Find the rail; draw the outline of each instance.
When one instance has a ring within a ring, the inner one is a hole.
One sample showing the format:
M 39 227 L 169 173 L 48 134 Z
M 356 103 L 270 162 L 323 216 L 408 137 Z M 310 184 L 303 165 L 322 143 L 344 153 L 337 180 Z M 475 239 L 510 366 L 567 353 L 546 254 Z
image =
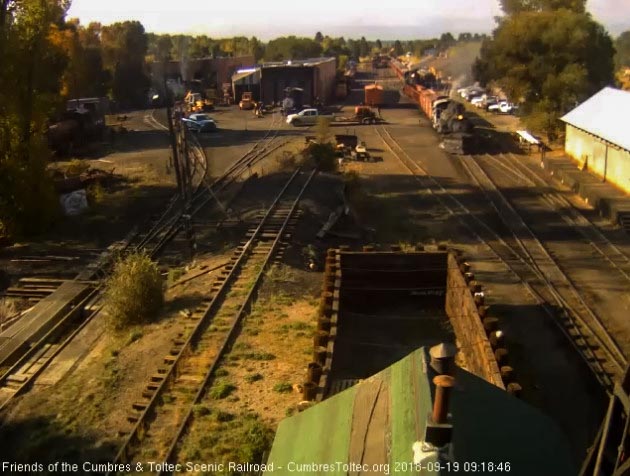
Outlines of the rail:
M 566 337 L 603 386 L 610 392 L 613 382 L 609 373 L 604 369 L 599 360 L 595 355 L 592 347 L 588 343 L 588 336 L 578 336 L 577 340 L 559 320 L 557 315 L 548 304 L 549 299 L 545 299 L 523 276 L 528 273 L 545 283 L 545 287 L 560 304 L 562 308 L 569 311 L 564 315 L 570 320 L 580 320 L 579 316 L 572 315 L 571 308 L 561 296 L 545 282 L 546 278 L 529 255 L 526 247 L 523 253 L 522 242 L 516 248 L 509 244 L 484 222 L 473 213 L 415 161 L 410 158 L 389 132 L 383 126 L 377 133 L 394 156 L 415 176 L 421 176 L 429 181 L 433 186 L 424 185 L 428 192 L 433 195 L 449 214 L 454 217 L 473 234 L 479 242 L 483 244 L 516 276 L 520 279 L 525 287 Z M 625 359 L 616 346 L 607 347 L 608 359 L 615 368 L 615 372 L 623 371 Z M 604 337 L 603 341 L 610 343 L 611 338 L 609 334 L 605 333 L 608 338 Z M 396 152 L 393 147 L 399 148 L 403 155 Z M 594 333 L 592 337 L 599 339 L 599 333 Z M 518 237 L 514 237 L 518 244 Z M 580 328 L 576 326 L 579 333 Z
M 204 336 L 211 333 L 204 332 L 212 319 L 222 307 L 223 302 L 232 284 L 236 279 L 256 243 L 259 242 L 270 218 L 277 208 L 289 188 L 300 172 L 299 168 L 290 178 L 267 211 L 247 242 L 239 248 L 232 259 L 233 264 L 228 274 L 224 277 L 218 289 L 192 331 L 174 357 L 167 370 L 161 375 L 159 383 L 137 417 L 136 421 L 115 458 L 114 463 L 128 462 L 133 453 L 141 444 L 148 427 L 154 421 L 161 398 L 166 391 L 176 392 L 174 378 L 184 361 L 184 357 L 189 349 L 197 345 Z M 193 401 L 189 403 L 186 415 L 179 427 L 176 437 L 184 433 L 189 422 L 194 403 L 201 397 L 216 368 L 217 364 L 229 346 L 244 315 L 249 311 L 251 303 L 264 272 L 276 250 L 278 244 L 295 212 L 300 199 L 316 173 L 315 169 L 308 176 L 306 181 L 299 191 L 286 215 L 280 228 L 273 231 L 275 238 L 271 247 L 263 260 L 262 265 L 229 330 L 222 343 L 218 353 L 213 357 L 204 377 L 195 394 Z M 174 451 L 177 441 L 173 441 L 169 449 L 169 456 Z M 270 233 L 266 231 L 265 236 Z

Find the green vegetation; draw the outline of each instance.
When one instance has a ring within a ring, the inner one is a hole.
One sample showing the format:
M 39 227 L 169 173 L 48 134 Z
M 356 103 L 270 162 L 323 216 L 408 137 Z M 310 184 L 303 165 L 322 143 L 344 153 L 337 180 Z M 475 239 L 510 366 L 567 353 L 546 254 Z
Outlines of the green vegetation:
M 227 397 L 235 390 L 236 390 L 236 386 L 225 380 L 220 379 L 215 382 L 209 393 L 210 398 L 216 400 L 223 399 Z
M 273 388 L 274 391 L 280 393 L 289 393 L 291 392 L 293 388 L 292 384 L 291 384 L 287 382 L 281 382 L 276 384 L 275 384 Z
M 262 361 L 266 361 L 273 360 L 276 358 L 273 354 L 265 352 L 247 352 L 249 353 L 244 353 L 241 355 L 243 359 L 249 360 Z
M 615 41 L 615 48 L 616 52 L 615 59 L 615 63 L 617 68 L 630 67 L 630 31 L 624 31 Z
M 503 0 L 502 4 L 507 16 L 501 19 L 491 39 L 484 42 L 480 57 L 474 65 L 474 76 L 484 85 L 494 80 L 513 102 L 521 102 L 526 124 L 532 129 L 545 132 L 551 141 L 557 138 L 561 123 L 556 119 L 606 85 L 611 83 L 613 78 L 613 59 L 614 51 L 611 39 L 603 27 L 584 11 L 585 0 Z
M 118 329 L 133 325 L 146 323 L 156 319 L 163 304 L 163 284 L 157 265 L 147 255 L 140 253 L 134 253 L 117 262 L 112 275 L 107 282 L 106 295 L 106 303 L 113 326 Z
M 198 418 L 209 415 L 212 413 L 212 409 L 204 405 L 200 404 L 196 404 L 193 408 L 193 413 L 196 418 Z
M 254 382 L 262 380 L 264 378 L 262 374 L 258 373 L 253 373 L 255 374 L 250 374 L 246 376 L 245 377 L 245 381 L 249 383 L 254 383 Z

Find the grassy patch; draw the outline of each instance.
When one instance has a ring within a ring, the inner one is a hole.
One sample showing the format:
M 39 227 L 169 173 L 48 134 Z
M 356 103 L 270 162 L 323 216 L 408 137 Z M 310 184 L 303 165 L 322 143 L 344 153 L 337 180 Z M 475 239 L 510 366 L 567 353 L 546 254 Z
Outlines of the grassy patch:
M 273 390 L 278 393 L 288 393 L 292 392 L 293 388 L 292 384 L 291 384 L 287 382 L 281 382 L 274 385 Z
M 229 396 L 237 387 L 231 383 L 227 381 L 223 380 L 218 380 L 212 388 L 209 394 L 210 398 L 216 400 L 223 399 Z
M 262 374 L 258 373 L 253 373 L 255 374 L 250 374 L 244 377 L 244 380 L 249 383 L 254 383 L 254 382 L 262 380 L 264 378 Z
M 289 283 L 295 281 L 295 273 L 289 266 L 283 265 L 273 265 L 267 272 L 266 277 L 272 281 L 276 283 Z
M 212 409 L 204 405 L 198 404 L 193 407 L 193 412 L 194 416 L 198 418 L 200 417 L 207 416 L 212 414 Z
M 264 352 L 248 352 L 250 353 L 246 353 L 242 354 L 242 358 L 247 360 L 266 361 L 273 360 L 277 357 L 275 355 L 270 353 Z

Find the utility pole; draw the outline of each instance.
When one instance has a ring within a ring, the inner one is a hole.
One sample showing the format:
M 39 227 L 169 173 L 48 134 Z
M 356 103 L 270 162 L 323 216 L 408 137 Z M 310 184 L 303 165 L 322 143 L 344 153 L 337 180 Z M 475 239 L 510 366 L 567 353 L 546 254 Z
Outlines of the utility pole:
M 177 185 L 180 196 L 183 196 L 183 190 L 180 169 L 180 162 L 177 149 L 176 128 L 173 123 L 173 114 L 171 108 L 171 99 L 166 80 L 166 62 L 165 60 L 163 79 L 164 95 L 166 106 L 166 111 L 170 141 L 173 158 L 173 163 L 175 170 Z M 181 124 L 178 124 L 178 128 Z

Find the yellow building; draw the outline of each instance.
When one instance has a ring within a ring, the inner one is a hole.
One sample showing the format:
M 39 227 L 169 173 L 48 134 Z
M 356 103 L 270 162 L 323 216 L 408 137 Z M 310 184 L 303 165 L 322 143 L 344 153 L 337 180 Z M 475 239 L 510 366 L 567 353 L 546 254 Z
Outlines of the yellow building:
M 626 192 L 630 192 L 630 92 L 608 87 L 606 87 L 560 119 L 566 124 L 565 153 L 577 162 L 579 167 L 590 171 L 601 176 L 603 180 L 614 184 Z

